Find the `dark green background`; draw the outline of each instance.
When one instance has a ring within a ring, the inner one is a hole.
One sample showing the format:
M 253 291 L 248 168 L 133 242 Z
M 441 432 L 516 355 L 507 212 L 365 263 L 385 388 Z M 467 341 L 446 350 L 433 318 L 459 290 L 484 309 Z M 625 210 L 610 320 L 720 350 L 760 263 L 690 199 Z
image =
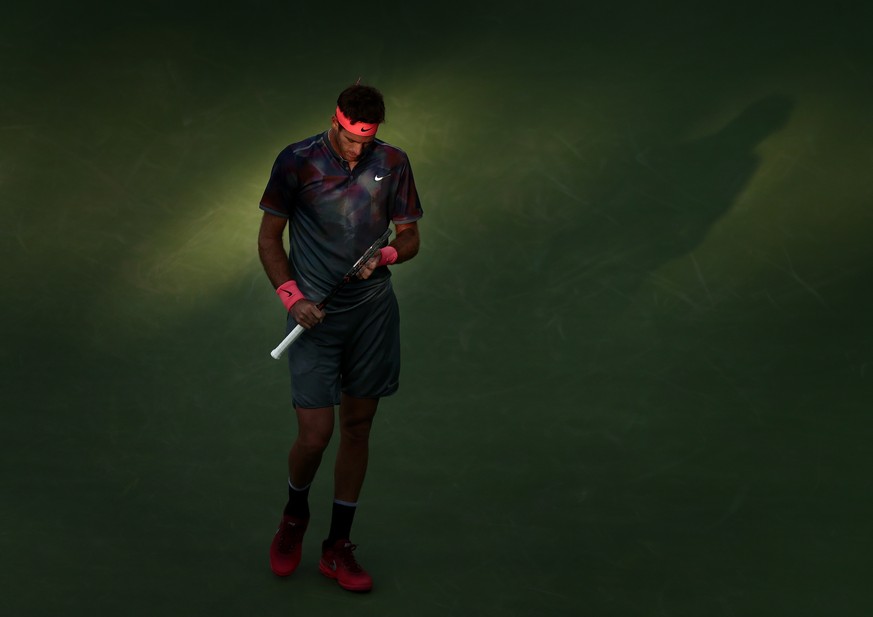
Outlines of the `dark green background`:
M 245 3 L 44 6 L 6 10 L 0 28 L 0 205 L 2 209 L 2 575 L 4 615 L 202 615 L 870 615 L 871 529 L 870 453 L 873 363 L 873 214 L 873 47 L 868 38 L 871 10 L 721 3 L 510 4 L 462 2 L 427 6 L 396 2 L 303 4 L 265 1 Z M 274 157 L 284 145 L 326 129 L 338 91 L 360 76 L 385 92 L 389 118 L 379 135 L 409 152 L 425 209 L 422 254 L 394 272 L 403 313 L 405 363 L 401 393 L 383 403 L 375 427 L 373 458 L 353 536 L 377 586 L 369 596 L 350 595 L 317 574 L 315 564 L 332 497 L 328 464 L 313 487 L 314 518 L 300 571 L 286 581 L 270 574 L 266 552 L 284 500 L 285 456 L 294 432 L 285 366 L 267 356 L 283 333 L 282 312 L 256 257 L 257 205 Z

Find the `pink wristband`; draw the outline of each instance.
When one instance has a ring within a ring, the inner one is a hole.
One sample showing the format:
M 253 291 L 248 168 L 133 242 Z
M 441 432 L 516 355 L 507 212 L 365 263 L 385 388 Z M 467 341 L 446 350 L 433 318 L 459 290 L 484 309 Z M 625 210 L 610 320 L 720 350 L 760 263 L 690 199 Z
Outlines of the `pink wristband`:
M 304 295 L 300 291 L 295 281 L 293 280 L 288 280 L 276 289 L 277 294 L 288 311 L 299 301 L 305 299 Z
M 395 248 L 390 246 L 387 246 L 380 249 L 381 256 L 380 258 L 379 267 L 394 264 L 397 260 L 398 256 L 398 252 Z

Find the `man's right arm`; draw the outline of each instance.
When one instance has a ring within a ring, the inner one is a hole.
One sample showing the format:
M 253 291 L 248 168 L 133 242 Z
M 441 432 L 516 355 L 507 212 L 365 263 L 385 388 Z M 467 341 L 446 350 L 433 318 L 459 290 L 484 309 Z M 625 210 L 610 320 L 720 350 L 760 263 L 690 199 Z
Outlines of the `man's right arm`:
M 278 288 L 282 284 L 291 279 L 291 272 L 287 253 L 284 247 L 283 240 L 284 232 L 287 222 L 285 218 L 264 212 L 262 218 L 258 239 L 258 251 L 260 260 L 267 275 L 274 288 Z
M 264 212 L 258 236 L 258 251 L 261 263 L 273 287 L 277 289 L 292 278 L 288 255 L 284 247 L 283 240 L 284 231 L 287 223 L 285 218 Z M 317 307 L 315 303 L 307 299 L 301 299 L 293 304 L 289 312 L 297 323 L 308 329 L 321 322 L 325 314 Z

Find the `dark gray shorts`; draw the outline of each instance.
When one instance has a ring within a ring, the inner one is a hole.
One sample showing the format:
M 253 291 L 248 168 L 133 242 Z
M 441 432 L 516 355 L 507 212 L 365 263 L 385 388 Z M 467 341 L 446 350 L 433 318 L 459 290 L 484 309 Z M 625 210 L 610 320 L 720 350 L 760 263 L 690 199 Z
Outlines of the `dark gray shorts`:
M 310 408 L 328 407 L 339 404 L 341 392 L 359 398 L 381 398 L 395 393 L 399 385 L 400 360 L 399 310 L 395 295 L 389 284 L 386 292 L 350 310 L 337 313 L 328 313 L 322 323 L 304 332 L 289 349 L 288 357 L 291 376 L 292 402 L 295 407 Z M 288 315 L 287 333 L 298 324 Z

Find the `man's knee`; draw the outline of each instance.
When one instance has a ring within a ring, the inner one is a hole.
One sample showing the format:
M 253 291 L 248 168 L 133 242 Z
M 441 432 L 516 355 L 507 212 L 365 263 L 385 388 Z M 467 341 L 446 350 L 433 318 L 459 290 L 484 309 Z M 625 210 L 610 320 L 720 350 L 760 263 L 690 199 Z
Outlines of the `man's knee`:
M 314 453 L 321 453 L 328 447 L 333 431 L 333 409 L 315 410 L 298 410 L 298 428 L 297 443 L 299 447 Z
M 368 441 L 373 419 L 370 415 L 369 417 L 346 418 L 341 422 L 341 429 L 343 438 L 355 441 Z
M 300 448 L 312 453 L 321 453 L 327 448 L 331 436 L 329 432 L 311 430 L 298 432 L 297 443 Z

